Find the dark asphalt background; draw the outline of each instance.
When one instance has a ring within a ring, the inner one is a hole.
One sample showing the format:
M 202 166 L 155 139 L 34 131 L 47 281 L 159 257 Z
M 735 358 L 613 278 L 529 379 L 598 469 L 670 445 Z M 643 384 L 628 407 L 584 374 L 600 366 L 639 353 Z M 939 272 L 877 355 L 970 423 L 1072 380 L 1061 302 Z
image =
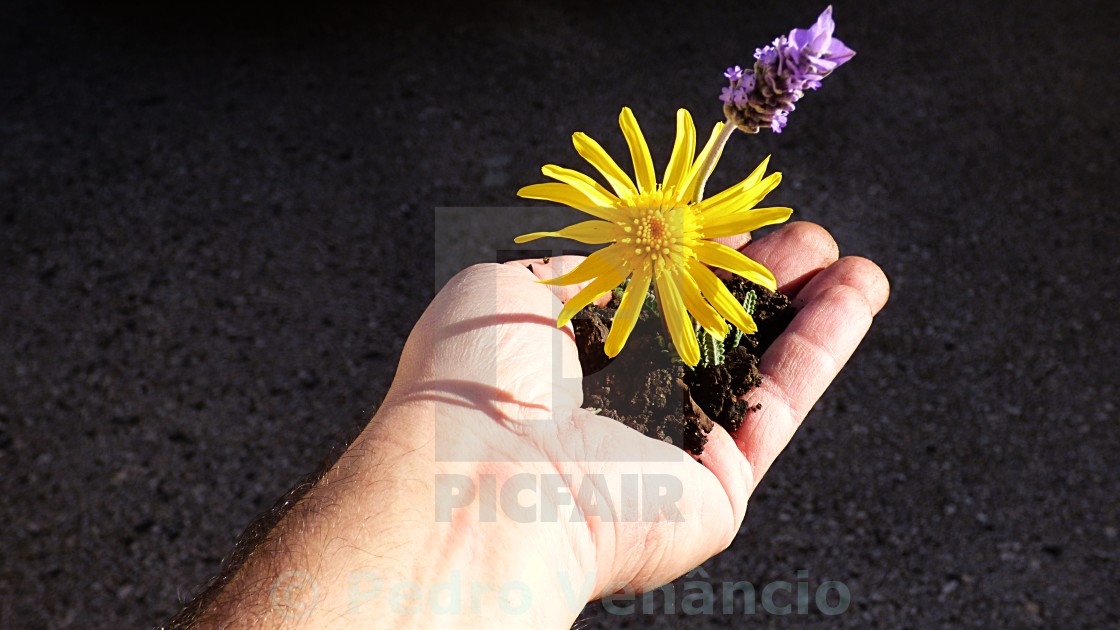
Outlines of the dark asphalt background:
M 481 261 L 523 229 L 516 221 L 491 220 L 485 207 L 530 206 L 513 196 L 547 161 L 578 166 L 568 135 L 584 129 L 617 155 L 625 146 L 615 122 L 623 104 L 636 110 L 660 165 L 668 158 L 676 107 L 687 106 L 704 128 L 718 119 L 721 72 L 782 32 L 811 24 L 825 0 L 606 8 L 587 2 L 381 9 L 340 2 L 291 5 L 52 1 L 5 1 L 0 9 L 0 571 L 0 628 L 149 626 L 164 620 L 214 572 L 244 526 L 360 428 L 387 389 L 404 337 L 432 295 L 438 233 Z M 746 623 L 770 627 L 1114 627 L 1120 619 L 1117 394 L 1117 103 L 1115 2 L 916 2 L 847 2 L 837 4 L 838 35 L 860 54 L 801 103 L 785 134 L 734 137 L 711 186 L 728 185 L 769 152 L 786 178 L 774 198 L 833 231 L 843 251 L 878 260 L 892 281 L 893 296 L 864 344 L 761 486 L 739 540 L 704 567 L 710 581 L 799 582 L 844 581 L 852 603 L 842 616 L 754 614 Z M 594 618 L 590 627 L 740 627 L 742 616 L 678 614 Z M 440 206 L 480 208 L 437 221 Z

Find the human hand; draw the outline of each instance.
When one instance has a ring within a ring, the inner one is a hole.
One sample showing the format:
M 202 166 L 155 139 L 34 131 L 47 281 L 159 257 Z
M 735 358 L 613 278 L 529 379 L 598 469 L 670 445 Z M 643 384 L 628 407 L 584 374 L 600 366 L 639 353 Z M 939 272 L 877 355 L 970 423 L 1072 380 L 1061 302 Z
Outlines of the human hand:
M 747 397 L 764 405 L 734 437 L 716 425 L 699 462 L 675 447 L 582 409 L 581 372 L 570 327 L 554 326 L 559 303 L 581 287 L 549 287 L 536 282 L 572 268 L 572 259 L 475 266 L 459 274 L 438 294 L 410 334 L 393 384 L 376 416 L 339 460 L 278 524 L 212 605 L 208 619 L 236 625 L 239 620 L 298 621 L 312 627 L 345 627 L 364 620 L 380 627 L 568 627 L 586 602 L 618 592 L 641 592 L 670 581 L 727 547 L 739 530 L 750 494 L 816 401 L 856 347 L 887 298 L 887 281 L 876 265 L 861 258 L 837 259 L 837 246 L 823 228 L 794 222 L 745 247 L 745 253 L 772 269 L 780 287 L 801 310 L 760 362 L 764 383 Z M 449 583 L 462 597 L 453 607 L 439 597 Z M 638 499 L 639 509 L 629 512 L 625 502 Z M 287 586 L 294 575 L 302 589 Z
M 739 530 L 750 494 L 867 331 L 873 317 L 886 302 L 889 287 L 879 267 L 862 258 L 837 259 L 837 245 L 822 228 L 808 223 L 793 223 L 743 248 L 747 254 L 772 269 L 780 287 L 799 307 L 798 316 L 760 361 L 763 384 L 747 397 L 763 405 L 733 438 L 717 425 L 709 437 L 701 464 L 671 445 L 641 435 L 615 421 L 583 410 L 579 366 L 570 326 L 558 330 L 553 323 L 560 304 L 583 286 L 549 287 L 532 281 L 561 275 L 580 261 L 567 257 L 474 267 L 461 274 L 437 297 L 414 330 L 386 405 L 425 401 L 429 406 L 420 416 L 444 417 L 435 435 L 436 449 L 445 446 L 444 460 L 461 453 L 473 462 L 503 462 L 498 488 L 512 476 L 529 472 L 537 477 L 538 519 L 515 527 L 519 535 L 542 543 L 531 561 L 546 567 L 564 566 L 574 584 L 591 575 L 590 599 L 621 591 L 638 593 L 672 580 L 728 546 Z M 591 516 L 596 510 L 581 493 L 590 478 L 607 485 L 616 499 L 624 475 L 673 480 L 680 486 L 645 491 L 679 491 L 674 504 L 650 518 L 624 519 L 618 504 L 607 519 Z M 565 479 L 563 486 L 550 492 L 543 487 L 546 474 Z M 477 440 L 454 441 L 466 426 Z M 544 514 L 560 514 L 554 521 L 540 518 Z

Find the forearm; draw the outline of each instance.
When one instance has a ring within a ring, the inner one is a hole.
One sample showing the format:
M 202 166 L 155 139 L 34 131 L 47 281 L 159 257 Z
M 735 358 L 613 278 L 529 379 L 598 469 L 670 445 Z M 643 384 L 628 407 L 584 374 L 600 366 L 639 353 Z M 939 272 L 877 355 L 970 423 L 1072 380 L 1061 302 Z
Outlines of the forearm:
M 477 503 L 488 499 L 480 491 L 465 505 L 458 501 L 453 510 L 440 501 L 443 481 L 451 477 L 477 489 L 482 476 L 506 477 L 525 470 L 524 465 L 436 461 L 431 409 L 413 406 L 381 411 L 343 456 L 288 512 L 247 559 L 196 623 L 197 627 L 341 627 L 568 628 L 588 598 L 595 577 L 578 575 L 577 562 L 556 564 L 558 523 L 514 523 L 500 513 L 492 520 L 482 516 Z M 474 432 L 468 429 L 460 436 L 440 435 L 442 439 L 473 440 Z M 540 528 L 547 528 L 551 542 L 540 539 Z M 543 561 L 545 552 L 554 560 Z

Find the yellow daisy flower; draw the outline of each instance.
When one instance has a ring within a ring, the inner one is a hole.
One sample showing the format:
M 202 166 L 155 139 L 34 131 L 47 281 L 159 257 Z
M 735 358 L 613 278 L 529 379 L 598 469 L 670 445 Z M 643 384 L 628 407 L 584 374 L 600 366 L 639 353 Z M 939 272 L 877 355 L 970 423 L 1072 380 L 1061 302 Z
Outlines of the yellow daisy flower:
M 564 306 L 558 318 L 558 326 L 565 326 L 578 311 L 630 278 L 605 343 L 605 353 L 612 358 L 620 352 L 633 329 L 652 282 L 672 340 L 684 363 L 696 366 L 701 355 L 690 315 L 709 333 L 721 339 L 729 332 L 727 321 L 749 335 L 757 330 L 754 320 L 709 267 L 719 267 L 775 291 L 777 285 L 770 270 L 736 250 L 709 239 L 745 233 L 787 220 L 793 210 L 783 207 L 753 208 L 781 179 L 780 172 L 763 177 L 769 158 L 738 184 L 710 198 L 701 200 L 703 185 L 733 128 L 717 123 L 708 142 L 695 158 L 696 132 L 689 111 L 678 109 L 676 141 L 661 183 L 657 183 L 649 149 L 631 109 L 623 108 L 619 121 L 629 147 L 637 182 L 624 172 L 596 141 L 579 131 L 572 136 L 576 151 L 605 178 L 613 193 L 585 174 L 555 165 L 544 165 L 541 173 L 557 182 L 534 184 L 517 191 L 520 197 L 557 202 L 574 208 L 599 219 L 578 223 L 554 232 L 539 232 L 521 236 L 514 240 L 521 243 L 545 237 L 567 238 L 588 244 L 611 244 L 593 253 L 571 272 L 544 282 L 562 286 L 591 281 Z

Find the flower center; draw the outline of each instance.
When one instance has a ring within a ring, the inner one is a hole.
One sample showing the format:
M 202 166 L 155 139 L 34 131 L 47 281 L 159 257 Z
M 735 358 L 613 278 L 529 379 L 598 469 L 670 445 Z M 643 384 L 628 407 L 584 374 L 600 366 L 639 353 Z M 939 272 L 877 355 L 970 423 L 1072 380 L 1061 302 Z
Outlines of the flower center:
M 659 255 L 669 255 L 671 246 L 678 240 L 671 235 L 671 229 L 666 224 L 667 217 L 661 216 L 661 210 L 648 211 L 642 216 L 632 219 L 635 234 L 636 254 L 648 253 L 652 259 L 657 259 Z
M 629 216 L 618 223 L 629 236 L 620 241 L 630 247 L 624 250 L 629 264 L 635 269 L 644 269 L 659 275 L 667 265 L 682 264 L 685 256 L 686 233 L 689 232 L 687 207 L 673 201 L 663 205 L 667 201 L 659 193 L 641 195 L 624 202 Z

